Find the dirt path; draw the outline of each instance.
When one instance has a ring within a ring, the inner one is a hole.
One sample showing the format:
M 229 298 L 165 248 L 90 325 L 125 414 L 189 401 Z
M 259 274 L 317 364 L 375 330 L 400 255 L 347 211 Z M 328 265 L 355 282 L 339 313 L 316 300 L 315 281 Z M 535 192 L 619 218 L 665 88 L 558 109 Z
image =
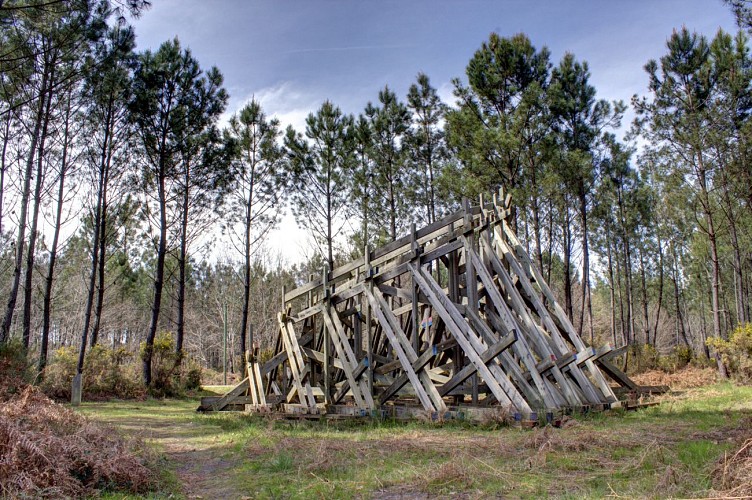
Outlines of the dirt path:
M 170 418 L 169 411 L 167 415 L 154 416 L 146 412 L 139 414 L 140 407 L 136 404 L 126 408 L 128 412 L 121 415 L 100 415 L 95 411 L 90 414 L 92 418 L 110 425 L 131 436 L 137 437 L 153 445 L 167 457 L 170 467 L 176 474 L 184 494 L 186 498 L 201 499 L 212 499 L 216 498 L 231 499 L 244 498 L 242 492 L 238 491 L 232 480 L 234 462 L 226 443 L 221 443 L 217 437 L 222 431 L 219 427 L 192 422 L 184 418 Z

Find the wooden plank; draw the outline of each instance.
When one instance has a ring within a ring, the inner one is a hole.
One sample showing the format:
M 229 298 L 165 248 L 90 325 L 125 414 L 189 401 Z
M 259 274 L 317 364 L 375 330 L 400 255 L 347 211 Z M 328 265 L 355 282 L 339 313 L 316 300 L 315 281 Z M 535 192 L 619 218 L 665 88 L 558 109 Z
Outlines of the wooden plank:
M 278 319 L 282 335 L 282 339 L 288 354 L 288 365 L 291 369 L 294 387 L 302 404 L 308 406 L 312 411 L 316 410 L 316 403 L 310 385 L 304 381 L 304 375 L 306 368 L 304 359 L 296 338 L 294 331 L 293 323 L 282 313 L 278 313 Z
M 409 380 L 406 374 L 404 372 L 391 384 L 379 398 L 379 403 L 383 405 L 406 384 Z M 432 347 L 423 352 L 412 364 L 412 367 L 415 372 L 420 372 L 434 357 L 439 352 L 434 345 Z
M 333 398 L 334 404 L 338 403 L 346 394 L 350 389 L 349 382 L 346 380 L 342 382 L 340 387 L 335 394 Z M 353 372 L 353 375 L 356 380 L 360 377 L 366 372 L 368 367 L 368 363 L 367 358 L 363 358 L 356 368 Z M 367 388 L 368 387 L 367 380 L 363 382 Z M 367 394 L 372 395 L 373 393 L 370 389 Z
M 631 390 L 638 390 L 638 386 L 621 370 L 614 365 L 609 361 L 601 358 L 595 362 L 615 381 L 624 387 L 628 388 Z
M 370 252 L 369 259 L 362 257 L 345 265 L 335 269 L 328 274 L 327 278 L 329 282 L 336 283 L 349 278 L 355 270 L 361 267 L 365 267 L 366 260 L 370 261 L 370 266 L 378 266 L 387 261 L 410 250 L 411 235 L 407 235 L 377 249 Z M 460 210 L 422 228 L 417 231 L 418 244 L 423 244 L 427 241 L 435 239 L 452 230 L 452 225 L 463 218 L 464 212 Z M 285 294 L 283 302 L 288 303 L 322 286 L 322 278 L 316 278 Z
M 518 278 L 520 284 L 529 301 L 533 304 L 536 311 L 548 332 L 553 343 L 557 350 L 555 354 L 557 358 L 569 352 L 569 348 L 564 341 L 558 328 L 554 323 L 550 315 L 536 293 L 527 275 L 522 269 L 519 263 L 502 239 L 495 239 L 495 242 L 504 255 L 505 259 L 512 270 Z M 610 389 L 600 395 L 590 381 L 582 372 L 577 365 L 570 365 L 568 371 L 583 391 L 586 398 L 591 404 L 596 404 L 609 401 L 608 393 Z M 516 289 L 513 300 L 518 307 L 525 308 L 524 304 L 520 303 L 521 299 L 516 296 Z M 488 242 L 484 240 L 488 252 L 493 252 Z M 493 254 L 491 258 L 492 265 L 497 256 Z M 610 401 L 616 401 L 615 396 Z
M 608 352 L 603 354 L 602 356 L 597 356 L 601 359 L 609 361 L 616 357 L 624 354 L 627 350 L 629 346 L 625 345 L 618 348 L 612 349 Z M 608 347 L 611 347 L 610 344 L 607 344 Z
M 288 352 L 284 351 L 279 352 L 273 357 L 262 365 L 260 369 L 262 376 L 265 376 L 278 367 L 282 363 L 287 360 L 287 353 Z M 299 338 L 299 344 L 301 347 L 307 345 L 313 338 L 313 333 L 307 333 Z
M 441 395 L 446 395 L 457 386 L 461 384 L 474 373 L 478 371 L 473 364 L 468 364 L 460 370 L 447 382 L 439 389 Z M 511 334 L 506 336 L 499 341 L 489 347 L 481 356 L 484 363 L 488 363 L 496 357 L 502 352 L 510 347 L 517 339 L 516 334 Z
M 414 278 L 423 291 L 430 299 L 434 308 L 439 314 L 449 330 L 453 335 L 469 360 L 475 366 L 493 394 L 503 404 L 515 405 L 501 386 L 502 379 L 509 381 L 497 365 L 490 366 L 496 366 L 501 377 L 497 378 L 492 372 L 490 367 L 485 364 L 480 355 L 486 348 L 480 342 L 475 333 L 471 331 L 467 323 L 454 306 L 447 296 L 440 292 L 441 289 L 432 277 L 425 274 L 419 267 L 409 264 L 408 266 Z M 527 409 L 517 408 L 522 412 Z M 508 389 L 513 389 L 510 383 Z
M 403 333 L 394 319 L 390 310 L 385 302 L 377 290 L 366 290 L 365 295 L 371 305 L 371 309 L 376 315 L 382 327 L 383 332 L 387 335 L 392 347 L 400 360 L 411 384 L 412 384 L 421 403 L 427 411 L 433 411 L 445 409 L 445 405 L 439 396 L 440 405 L 429 394 L 424 386 L 422 378 L 412 369 L 412 364 L 417 358 L 410 344 L 405 339 L 399 340 L 397 332 Z M 425 378 L 431 387 L 435 387 L 426 373 Z M 403 343 L 407 344 L 408 348 L 406 351 Z
M 259 400 L 258 404 L 263 406 L 267 405 L 265 390 L 263 386 L 263 379 L 261 374 L 260 369 L 259 363 L 254 362 L 252 367 L 255 377 L 254 377 L 257 387 L 258 400 Z
M 322 316 L 326 325 L 330 330 L 331 338 L 333 339 L 337 354 L 342 361 L 342 366 L 350 386 L 357 405 L 364 409 L 375 409 L 374 403 L 371 395 L 367 389 L 367 384 L 361 382 L 355 375 L 355 371 L 358 366 L 357 359 L 352 349 L 335 310 L 331 316 L 322 306 Z
M 261 369 L 262 375 L 266 375 L 276 368 L 285 361 L 287 360 L 287 352 L 282 351 L 278 353 L 266 362 L 264 364 Z
M 502 222 L 501 226 L 503 231 L 516 251 L 517 255 L 525 264 L 525 269 L 535 280 L 539 288 L 553 308 L 555 316 L 559 319 L 560 324 L 564 326 L 564 330 L 569 339 L 578 351 L 584 350 L 585 344 L 579 336 L 563 310 L 537 268 L 533 264 L 517 237 L 505 221 Z M 609 385 L 598 368 L 593 361 L 588 361 L 585 365 L 601 391 L 607 400 L 615 402 L 617 399 Z M 504 241 L 498 226 L 494 229 L 497 237 L 495 240 Z
M 478 266 L 478 273 L 485 288 L 488 298 L 496 311 L 498 312 L 499 326 L 503 326 L 506 333 L 514 331 L 525 331 L 517 322 L 516 318 L 513 316 L 500 292 L 495 285 L 491 276 L 485 266 Z M 536 361 L 524 335 L 520 335 L 518 341 L 514 346 L 515 351 L 519 356 L 527 368 L 547 408 L 554 408 L 559 406 L 556 401 L 556 394 L 551 393 L 551 388 L 546 384 L 541 376 L 536 369 Z M 487 310 L 486 315 L 493 319 L 491 312 Z
M 385 312 L 385 317 L 411 364 L 416 361 L 418 356 L 407 336 L 402 329 L 400 323 L 397 318 L 391 311 L 383 295 L 376 289 L 374 296 L 381 308 Z M 423 388 L 435 407 L 439 411 L 444 411 L 446 407 L 445 403 L 439 394 L 437 389 L 430 378 L 425 367 L 424 369 L 415 372 Z
M 323 365 L 325 359 L 324 355 L 321 351 L 317 351 L 311 348 L 305 347 L 301 349 L 304 355 L 310 359 L 315 361 L 318 363 Z M 341 370 L 343 367 L 341 360 L 335 358 L 330 360 L 330 363 L 336 368 Z
M 247 392 L 251 399 L 252 404 L 258 404 L 259 398 L 257 393 L 258 389 L 255 379 L 255 374 L 252 367 L 250 361 L 247 365 L 246 372 L 248 375 L 248 390 Z
M 213 402 L 209 411 L 220 411 L 238 397 L 245 395 L 249 386 L 249 380 L 247 376 L 239 383 L 224 395 L 214 402 Z
M 511 301 L 515 312 L 522 321 L 525 327 L 521 330 L 527 333 L 530 340 L 536 345 L 540 359 L 550 359 L 555 360 L 556 356 L 543 335 L 537 328 L 517 292 L 508 273 L 494 253 L 489 253 L 489 259 L 496 274 L 501 280 L 507 292 L 507 296 Z M 551 371 L 569 404 L 577 407 L 583 403 L 574 390 L 569 381 L 555 365 Z M 492 280 L 484 281 L 487 290 L 494 285 Z M 471 258 L 480 264 L 480 258 L 471 251 Z M 483 265 L 478 274 L 489 272 Z M 600 401 L 594 396 L 595 402 Z
M 529 384 L 518 364 L 511 356 L 508 351 L 503 350 L 497 358 L 504 371 L 511 379 L 520 392 L 524 395 L 529 406 L 533 407 L 540 408 L 545 406 L 543 397 L 538 393 L 534 387 Z M 469 312 L 467 316 L 474 328 L 481 336 L 488 345 L 495 343 L 499 337 L 491 329 L 485 321 L 477 314 L 473 312 Z M 515 329 L 505 335 L 514 335 L 515 343 L 511 346 L 514 351 L 518 340 L 521 340 Z

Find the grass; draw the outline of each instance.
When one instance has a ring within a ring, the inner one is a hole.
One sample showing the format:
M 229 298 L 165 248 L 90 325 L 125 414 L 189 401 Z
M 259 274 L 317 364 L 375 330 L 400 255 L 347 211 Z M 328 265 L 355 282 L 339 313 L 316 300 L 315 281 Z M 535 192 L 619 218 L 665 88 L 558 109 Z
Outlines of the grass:
M 232 496 L 305 498 L 310 497 L 342 498 L 378 496 L 448 495 L 576 498 L 615 495 L 627 497 L 698 497 L 710 495 L 714 485 L 711 473 L 724 453 L 739 447 L 745 438 L 752 437 L 752 387 L 741 387 L 726 383 L 665 397 L 661 405 L 634 412 L 619 411 L 578 417 L 565 428 L 495 429 L 453 423 L 439 424 L 380 422 L 334 422 L 276 421 L 239 413 L 195 414 L 196 400 L 151 400 L 143 402 L 85 403 L 80 411 L 94 418 L 104 420 L 126 431 L 141 434 L 165 452 L 176 475 L 205 474 L 183 484 L 187 492 L 208 498 L 221 495 Z

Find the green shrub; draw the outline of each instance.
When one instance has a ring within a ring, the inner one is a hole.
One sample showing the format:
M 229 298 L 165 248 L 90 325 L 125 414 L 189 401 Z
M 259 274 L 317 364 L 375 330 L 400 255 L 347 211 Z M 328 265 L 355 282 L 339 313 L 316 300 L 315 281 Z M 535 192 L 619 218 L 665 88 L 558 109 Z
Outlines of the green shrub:
M 743 383 L 747 383 L 752 382 L 752 323 L 747 323 L 738 327 L 729 335 L 729 339 L 725 340 L 721 338 L 712 337 L 707 340 L 707 345 L 721 354 L 722 360 L 729 374 L 729 376 Z
M 83 398 L 88 399 L 107 399 L 111 398 L 130 399 L 137 399 L 144 397 L 144 392 L 139 376 L 138 368 L 133 361 L 133 354 L 123 348 L 112 349 L 101 345 L 97 345 L 87 351 L 83 373 Z M 44 392 L 54 398 L 64 400 L 70 399 L 71 384 L 76 371 L 78 360 L 78 350 L 72 347 L 62 347 L 54 352 L 52 359 L 45 372 L 45 377 L 41 387 Z
M 182 395 L 184 391 L 199 389 L 201 384 L 201 370 L 194 361 L 178 355 L 175 350 L 175 343 L 172 333 L 164 331 L 156 335 L 152 349 L 152 382 L 149 391 L 151 395 L 158 397 L 165 397 Z M 145 342 L 141 343 L 141 353 L 142 359 L 146 355 L 147 349 Z
M 185 375 L 183 383 L 183 387 L 187 390 L 196 390 L 200 389 L 202 381 L 202 371 L 200 366 L 195 361 L 191 360 L 188 365 L 185 371 Z
M 668 373 L 673 373 L 687 366 L 694 359 L 694 353 L 691 347 L 686 345 L 678 345 L 673 347 L 669 354 L 660 357 L 658 361 L 658 368 Z
M 70 346 L 64 346 L 54 351 L 45 369 L 44 378 L 40 386 L 44 393 L 53 399 L 70 401 L 72 381 L 76 372 L 78 356 L 78 350 Z M 84 380 L 84 391 L 88 381 Z
M 630 373 L 641 373 L 645 371 L 656 369 L 659 363 L 659 354 L 655 347 L 649 344 L 633 343 L 629 347 L 627 370 Z

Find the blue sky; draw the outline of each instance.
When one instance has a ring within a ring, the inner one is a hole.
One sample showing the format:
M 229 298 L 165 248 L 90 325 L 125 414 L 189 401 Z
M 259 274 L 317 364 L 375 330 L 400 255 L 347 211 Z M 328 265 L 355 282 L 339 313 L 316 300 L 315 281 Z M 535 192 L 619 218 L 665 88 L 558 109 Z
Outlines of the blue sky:
M 225 77 L 225 86 L 231 96 L 228 116 L 255 95 L 269 115 L 277 115 L 283 123 L 302 128 L 306 115 L 328 98 L 347 112 L 358 114 L 387 84 L 403 98 L 418 72 L 424 71 L 446 100 L 451 100 L 451 78 L 463 77 L 466 63 L 493 30 L 506 37 L 524 31 L 536 47 L 548 46 L 555 65 L 566 51 L 589 63 L 592 82 L 600 98 L 629 100 L 633 94 L 646 92 L 647 78 L 642 66 L 651 58 L 659 58 L 665 51 L 665 41 L 674 29 L 683 26 L 712 37 L 720 27 L 730 32 L 736 29 L 730 10 L 719 0 L 602 0 L 596 1 L 426 0 L 247 0 L 152 0 L 153 5 L 135 24 L 139 49 L 156 48 L 164 41 L 177 36 L 189 48 L 204 67 L 217 66 Z M 302 255 L 303 236 L 297 235 L 291 245 L 289 233 L 285 238 L 274 234 L 269 244 L 293 261 Z

